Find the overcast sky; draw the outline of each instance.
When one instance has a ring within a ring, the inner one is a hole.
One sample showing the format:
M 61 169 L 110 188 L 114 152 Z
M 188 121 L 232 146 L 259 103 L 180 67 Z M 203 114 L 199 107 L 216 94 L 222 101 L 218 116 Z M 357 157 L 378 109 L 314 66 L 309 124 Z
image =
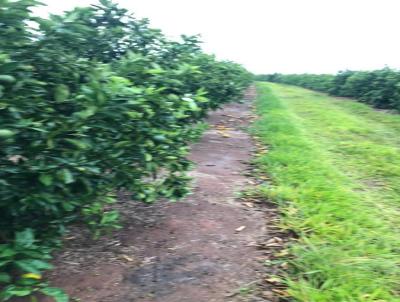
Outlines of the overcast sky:
M 400 0 L 191 0 L 114 0 L 135 13 L 137 17 L 148 17 L 154 27 L 162 29 L 164 33 L 172 37 L 182 34 L 201 34 L 204 43 L 203 47 L 206 52 L 216 54 L 218 58 L 232 60 L 240 63 L 254 73 L 270 73 L 274 72 L 291 73 L 331 73 L 345 69 L 373 69 L 388 66 L 400 69 Z M 96 3 L 96 0 L 41 0 L 49 6 L 40 9 L 40 14 L 44 16 L 49 12 L 58 13 L 71 8 Z

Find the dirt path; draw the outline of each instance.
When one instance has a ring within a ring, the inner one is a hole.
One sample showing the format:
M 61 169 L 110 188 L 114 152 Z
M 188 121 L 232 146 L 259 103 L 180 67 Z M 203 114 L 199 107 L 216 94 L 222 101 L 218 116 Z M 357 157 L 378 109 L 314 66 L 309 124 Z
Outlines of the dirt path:
M 57 270 L 51 277 L 52 283 L 65 289 L 76 301 L 89 302 L 203 302 L 244 301 L 270 301 L 270 300 L 245 294 L 254 283 L 261 278 L 266 252 L 257 248 L 254 244 L 266 236 L 266 211 L 274 213 L 274 209 L 263 209 L 248 203 L 244 204 L 237 199 L 237 193 L 253 182 L 245 176 L 254 146 L 250 137 L 244 130 L 251 118 L 250 101 L 240 104 L 229 104 L 209 117 L 210 128 L 199 142 L 193 146 L 190 158 L 195 162 L 193 194 L 181 202 L 173 203 L 159 203 L 152 205 L 120 203 L 124 214 L 125 228 L 111 237 L 105 239 L 100 243 L 85 242 L 79 234 L 72 237 L 66 248 L 56 259 Z M 251 89 L 247 94 L 247 99 L 253 99 L 255 91 Z M 129 196 L 121 195 L 121 200 L 128 200 Z M 242 294 L 237 294 L 241 288 Z

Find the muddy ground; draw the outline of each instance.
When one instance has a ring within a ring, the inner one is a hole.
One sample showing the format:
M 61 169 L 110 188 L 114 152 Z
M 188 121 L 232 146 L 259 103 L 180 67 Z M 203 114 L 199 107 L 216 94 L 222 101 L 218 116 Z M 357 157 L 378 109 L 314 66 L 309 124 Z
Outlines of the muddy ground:
M 55 258 L 56 269 L 49 277 L 53 285 L 61 287 L 72 297 L 72 301 L 94 302 L 205 302 L 252 301 L 279 301 L 274 293 L 276 289 L 265 281 L 277 268 L 265 266 L 277 248 L 281 248 L 280 234 L 274 225 L 277 219 L 276 209 L 272 206 L 239 198 L 240 192 L 254 185 L 256 181 L 250 177 L 251 167 L 249 163 L 256 148 L 246 129 L 253 117 L 250 104 L 256 93 L 252 87 L 247 93 L 246 102 L 230 104 L 211 114 L 208 120 L 210 127 L 199 142 L 192 147 L 190 158 L 195 164 L 195 169 L 191 174 L 194 178 L 193 193 L 185 199 L 177 203 L 164 202 L 148 205 L 129 201 L 129 194 L 120 193 L 119 208 L 123 215 L 124 228 L 98 241 L 91 240 L 88 234 L 78 229 L 70 233 L 66 240 L 66 246 Z

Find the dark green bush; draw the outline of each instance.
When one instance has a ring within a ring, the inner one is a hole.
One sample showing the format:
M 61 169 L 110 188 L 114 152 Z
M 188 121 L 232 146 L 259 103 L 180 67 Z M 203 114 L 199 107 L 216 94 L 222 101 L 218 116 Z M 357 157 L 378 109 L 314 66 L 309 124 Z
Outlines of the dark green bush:
M 371 71 L 344 71 L 334 75 L 293 74 L 286 75 L 282 74 L 260 75 L 255 78 L 262 81 L 278 82 L 282 83 L 299 86 L 310 89 L 328 93 L 335 96 L 348 97 L 355 98 L 360 101 L 378 108 L 400 110 L 400 71 L 395 70 L 388 68 Z
M 334 80 L 334 76 L 327 74 L 320 74 L 316 75 L 312 74 L 279 74 L 275 73 L 270 75 L 262 75 L 256 76 L 256 80 L 265 81 L 276 82 L 299 86 L 310 89 L 319 91 L 326 92 L 332 87 L 332 83 Z
M 94 6 L 76 9 L 63 15 L 44 19 L 33 17 L 29 9 L 39 3 L 32 0 L 0 0 L 0 253 L 0 284 L 4 284 L 0 299 L 6 300 L 14 296 L 25 296 L 36 290 L 55 297 L 60 301 L 65 301 L 65 295 L 40 280 L 42 271 L 49 268 L 50 251 L 70 223 L 83 220 L 98 234 L 100 228 L 117 227 L 118 212 L 106 210 L 108 204 L 114 201 L 113 192 L 119 189 L 129 190 L 135 200 L 150 202 L 160 197 L 175 199 L 186 195 L 188 178 L 185 173 L 191 164 L 186 158 L 189 143 L 198 135 L 197 124 L 212 110 L 226 102 L 239 99 L 252 78 L 246 70 L 233 62 L 219 62 L 214 57 L 202 53 L 196 37 L 183 37 L 181 42 L 167 40 L 159 30 L 149 28 L 147 20 L 137 20 L 127 11 L 106 0 Z

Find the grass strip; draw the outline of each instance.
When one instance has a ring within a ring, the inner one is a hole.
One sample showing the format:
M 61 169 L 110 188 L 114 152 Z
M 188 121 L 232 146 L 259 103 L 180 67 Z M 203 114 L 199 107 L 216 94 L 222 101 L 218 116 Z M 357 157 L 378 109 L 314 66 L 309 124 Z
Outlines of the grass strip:
M 400 279 L 400 238 L 395 219 L 388 219 L 399 215 L 398 203 L 399 191 L 389 189 L 399 182 L 396 163 L 388 166 L 388 160 L 382 159 L 365 168 L 365 163 L 379 156 L 378 146 L 390 149 L 391 159 L 397 162 L 396 151 L 398 147 L 395 135 L 388 133 L 386 142 L 377 135 L 368 137 L 374 122 L 382 128 L 383 123 L 373 119 L 365 120 L 365 114 L 352 113 L 348 107 L 332 106 L 333 98 L 302 89 L 269 83 L 257 83 L 258 96 L 256 106 L 260 118 L 254 126 L 254 132 L 261 142 L 271 147 L 268 153 L 257 158 L 258 167 L 269 174 L 273 180 L 273 184 L 263 185 L 260 189 L 266 198 L 272 199 L 280 205 L 282 209 L 284 226 L 295 231 L 299 236 L 290 249 L 294 257 L 288 279 L 289 292 L 296 301 L 314 301 L 319 302 L 330 301 L 399 301 Z M 370 143 L 358 153 L 357 145 L 346 155 L 340 149 L 346 136 L 356 144 Z M 362 180 L 377 174 L 377 182 L 384 185 L 369 185 Z M 349 126 L 349 121 L 359 121 L 358 132 Z M 388 124 L 396 122 L 390 114 Z M 329 130 L 325 121 L 331 123 Z M 333 135 L 340 130 L 342 135 Z M 382 190 L 382 198 L 377 194 Z M 361 111 L 366 110 L 371 114 L 365 106 Z M 315 101 L 313 95 L 320 100 Z M 361 109 L 355 105 L 356 111 Z

